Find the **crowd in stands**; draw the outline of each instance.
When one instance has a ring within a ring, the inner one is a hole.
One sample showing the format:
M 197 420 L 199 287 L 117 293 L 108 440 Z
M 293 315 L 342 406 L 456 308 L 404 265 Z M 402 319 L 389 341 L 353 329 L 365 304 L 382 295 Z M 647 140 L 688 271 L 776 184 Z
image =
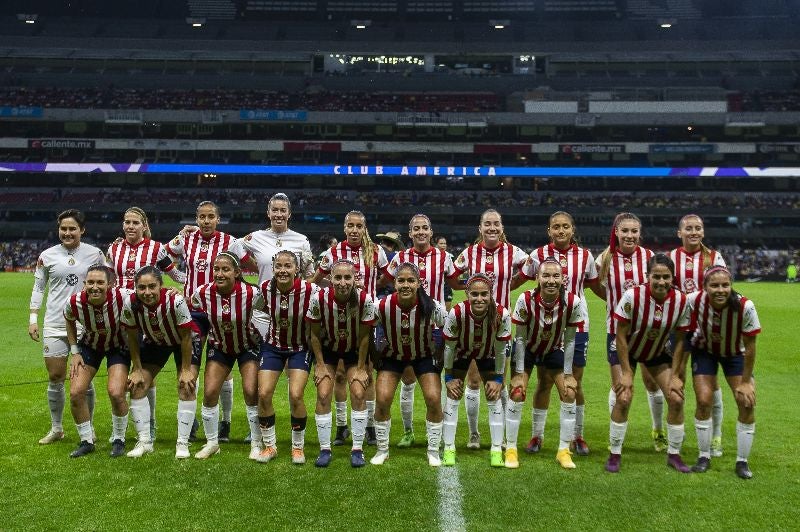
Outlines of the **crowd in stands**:
M 796 112 L 800 111 L 800 90 L 784 91 L 777 91 L 755 90 L 757 91 L 731 93 L 728 97 L 729 110 L 733 112 Z
M 183 90 L 178 89 L 82 88 L 42 88 L 9 87 L 0 89 L 0 106 L 58 108 L 103 109 L 222 110 L 251 109 L 276 110 L 293 110 L 353 112 L 496 112 L 504 110 L 504 102 L 497 94 L 483 92 L 372 92 L 368 91 L 336 92 L 309 90 L 298 93 L 288 93 L 283 91 L 202 89 Z
M 27 270 L 34 270 L 38 257 L 41 252 L 55 243 L 48 240 L 19 239 L 19 240 L 8 242 L 0 242 L 0 264 L 4 271 Z

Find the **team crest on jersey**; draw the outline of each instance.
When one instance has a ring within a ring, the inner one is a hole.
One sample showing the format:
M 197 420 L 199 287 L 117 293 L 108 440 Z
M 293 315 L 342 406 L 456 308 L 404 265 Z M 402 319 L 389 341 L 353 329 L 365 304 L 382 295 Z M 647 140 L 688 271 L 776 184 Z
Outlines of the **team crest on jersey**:
M 207 241 L 203 241 L 200 245 L 200 250 L 203 251 L 208 251 L 209 247 L 209 243 Z
M 154 331 L 153 334 L 154 337 L 160 340 L 161 339 L 165 336 L 164 335 L 161 331 Z
M 460 254 L 456 261 L 456 266 L 460 268 L 463 268 L 466 264 L 466 260 L 464 256 Z
M 485 256 L 485 260 L 486 264 L 493 264 L 494 260 L 494 256 L 492 254 L 488 254 Z
M 288 310 L 289 306 L 288 298 L 282 297 L 280 303 L 280 308 L 284 310 Z
M 244 238 L 244 240 L 248 242 L 252 240 L 252 233 L 247 235 Z
M 696 291 L 697 287 L 693 279 L 686 279 L 683 284 L 684 284 L 684 290 L 686 293 L 690 293 Z
M 660 333 L 660 331 L 656 330 L 649 330 L 647 334 L 647 338 L 650 340 L 655 340 L 659 337 Z
M 632 263 L 630 260 L 631 259 L 625 259 L 624 264 L 624 270 L 627 272 L 631 272 L 633 268 Z
M 69 286 L 75 286 L 78 284 L 79 280 L 78 276 L 74 274 L 70 274 L 66 277 L 66 281 Z
M 626 313 L 626 314 L 630 314 L 631 310 L 632 310 L 632 306 L 630 302 L 626 302 L 623 307 L 623 308 Z
M 655 311 L 654 312 L 654 316 L 655 320 L 661 320 L 663 316 L 663 309 L 660 307 L 656 307 Z
M 289 323 L 288 319 L 284 318 L 283 318 L 279 320 L 279 326 L 282 328 L 287 328 L 289 327 Z
M 693 270 L 694 268 L 694 263 L 692 259 L 687 259 L 685 263 L 685 269 L 688 270 Z
M 347 320 L 347 314 L 346 310 L 342 309 L 339 309 L 338 314 L 338 320 L 341 322 L 343 322 Z
M 562 255 L 559 258 L 559 262 L 562 268 L 566 268 L 567 266 L 567 260 L 566 256 Z
M 224 302 L 222 306 L 222 310 L 223 314 L 230 314 L 231 312 L 231 306 L 228 302 Z
M 159 321 L 158 317 L 154 315 L 151 314 L 149 318 L 149 322 L 151 326 L 155 327 L 158 325 Z
M 105 323 L 104 322 L 104 317 L 102 313 L 103 312 L 95 312 L 94 314 L 95 322 L 99 324 Z
M 410 326 L 410 320 L 407 318 L 405 317 L 401 319 L 401 328 L 408 329 Z
M 422 271 L 423 269 L 424 271 L 426 267 L 426 263 L 425 259 L 420 258 L 418 261 L 418 269 Z
M 172 242 L 173 245 L 176 246 L 180 245 L 180 237 L 176 237 Z
M 623 286 L 625 290 L 635 287 L 636 285 L 635 281 L 631 280 L 633 279 L 629 279 L 624 282 Z
M 401 343 L 404 345 L 410 345 L 411 343 L 411 337 L 407 335 L 403 335 L 401 338 Z
M 715 311 L 715 313 L 712 317 L 712 321 L 713 325 L 718 326 L 720 325 L 721 319 L 720 321 L 720 317 Z
M 341 329 L 338 331 L 338 335 L 339 339 L 344 340 L 346 339 L 348 335 L 348 331 L 343 329 Z
M 524 308 L 520 308 L 518 311 L 519 318 L 524 321 L 525 320 L 526 320 L 528 315 L 526 309 Z
M 552 311 L 546 311 L 544 315 L 544 323 L 548 325 L 552 324 L 553 322 L 553 315 Z
M 330 264 L 330 260 L 327 254 L 323 256 L 321 262 L 321 266 L 326 267 Z
M 137 255 L 135 251 L 130 251 L 128 256 L 128 260 L 129 262 L 137 260 L 136 259 L 136 255 Z

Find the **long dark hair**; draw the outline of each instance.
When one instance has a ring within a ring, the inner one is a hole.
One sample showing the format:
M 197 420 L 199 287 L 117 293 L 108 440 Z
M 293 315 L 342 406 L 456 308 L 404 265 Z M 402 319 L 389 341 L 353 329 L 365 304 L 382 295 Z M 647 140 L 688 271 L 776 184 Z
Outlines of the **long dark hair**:
M 136 271 L 134 277 L 134 284 L 135 286 L 143 275 L 151 275 L 155 276 L 159 284 L 163 286 L 163 281 L 162 272 L 154 266 L 150 265 L 146 265 Z M 140 312 L 143 308 L 143 304 L 138 296 L 133 301 L 131 307 L 136 312 Z
M 712 266 L 704 271 L 703 282 L 703 287 L 705 288 L 711 275 L 718 273 L 723 273 L 727 274 L 732 283 L 732 276 L 729 270 L 723 266 Z M 731 285 L 731 291 L 728 300 L 728 305 L 733 313 L 739 313 L 741 304 L 741 294 L 735 291 Z
M 559 271 L 563 274 L 561 265 L 558 260 L 551 256 L 549 256 L 542 261 L 539 267 L 539 272 L 541 272 L 542 268 L 545 264 L 553 264 L 559 267 Z M 559 287 L 559 296 L 558 300 L 561 305 L 565 306 L 567 301 L 566 291 L 563 281 Z M 537 281 L 537 285 L 533 292 L 534 296 L 541 294 L 541 287 Z
M 398 267 L 395 273 L 395 278 L 399 276 L 399 273 L 403 270 L 410 270 L 419 283 L 416 295 L 418 304 L 420 308 L 420 313 L 424 320 L 430 320 L 436 306 L 433 300 L 427 293 L 422 285 L 419 269 L 415 264 L 408 262 L 403 262 Z

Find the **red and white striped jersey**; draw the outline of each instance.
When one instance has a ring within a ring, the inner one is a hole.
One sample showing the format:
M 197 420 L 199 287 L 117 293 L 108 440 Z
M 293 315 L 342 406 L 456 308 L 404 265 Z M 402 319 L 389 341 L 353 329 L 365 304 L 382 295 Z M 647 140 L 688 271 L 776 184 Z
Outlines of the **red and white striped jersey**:
M 169 272 L 175 267 L 164 246 L 159 242 L 145 238 L 136 245 L 131 245 L 125 239 L 111 244 L 108 251 L 108 256 L 116 277 L 116 285 L 121 288 L 134 289 L 134 277 L 137 270 L 145 266 L 152 265 L 164 272 Z
M 83 291 L 71 295 L 63 310 L 63 315 L 66 320 L 80 323 L 83 327 L 83 336 L 80 342 L 92 349 L 101 352 L 105 352 L 125 345 L 121 320 L 125 300 L 131 295 L 131 291 L 111 286 L 107 292 L 106 298 L 100 306 L 94 306 L 89 302 L 87 293 Z
M 306 281 L 295 279 L 294 283 L 290 290 L 283 295 L 277 288 L 273 294 L 271 288 L 272 279 L 261 284 L 260 289 L 265 302 L 265 309 L 270 319 L 265 341 L 277 349 L 292 351 L 300 351 L 307 350 L 307 325 L 305 318 L 317 287 Z
M 580 298 L 583 308 L 585 319 L 584 324 L 578 328 L 578 332 L 589 332 L 589 321 L 588 308 L 583 294 L 585 281 L 592 281 L 599 277 L 593 256 L 590 251 L 573 244 L 565 250 L 560 250 L 551 243 L 536 249 L 532 252 L 521 270 L 522 274 L 529 279 L 535 279 L 540 264 L 548 257 L 554 257 L 561 265 L 564 278 L 564 286 L 567 291 L 576 295 Z
M 376 286 L 379 272 L 384 272 L 388 264 L 388 260 L 382 246 L 374 244 L 372 266 L 369 267 L 365 265 L 364 258 L 361 246 L 353 247 L 345 240 L 332 247 L 323 253 L 318 267 L 319 271 L 325 275 L 329 275 L 332 265 L 339 260 L 349 260 L 355 264 L 356 276 L 356 280 L 363 284 L 363 288 L 370 297 L 376 297 Z
M 671 288 L 664 300 L 659 303 L 652 295 L 649 285 L 643 285 L 626 290 L 614 311 L 614 319 L 631 324 L 628 340 L 629 355 L 633 359 L 644 362 L 660 356 L 671 333 L 676 330 L 685 331 L 691 330 L 691 309 L 687 295 Z
M 454 276 L 459 276 L 466 272 L 470 275 L 477 273 L 491 273 L 494 277 L 494 301 L 508 309 L 510 305 L 510 287 L 515 268 L 521 268 L 529 256 L 521 249 L 509 243 L 504 242 L 495 248 L 490 250 L 481 243 L 471 245 L 462 251 L 454 263 L 455 269 Z
M 704 270 L 712 266 L 719 266 L 726 267 L 725 259 L 716 251 L 712 251 L 709 260 L 707 264 L 703 264 L 702 248 L 694 253 L 687 252 L 683 247 L 679 247 L 671 250 L 669 255 L 675 266 L 675 275 L 673 279 L 673 284 L 675 288 L 689 294 L 702 289 L 703 283 Z
M 264 310 L 264 302 L 260 289 L 256 286 L 244 283 L 236 282 L 230 294 L 224 295 L 218 291 L 216 284 L 212 283 L 202 285 L 196 289 L 192 296 L 191 307 L 206 314 L 210 323 L 209 343 L 217 350 L 229 356 L 235 356 L 242 352 L 260 345 L 260 335 L 251 321 L 254 309 Z
M 217 231 L 208 239 L 204 238 L 199 230 L 189 233 L 180 233 L 166 245 L 167 252 L 174 257 L 181 257 L 185 260 L 187 277 L 184 286 L 184 296 L 191 307 L 193 306 L 191 298 L 199 286 L 212 282 L 213 278 L 213 263 L 218 253 L 228 249 L 235 239 L 230 235 Z
M 385 357 L 406 361 L 433 356 L 435 349 L 432 334 L 433 327 L 443 327 L 446 313 L 443 306 L 434 300 L 435 307 L 430 317 L 425 320 L 420 313 L 421 307 L 418 303 L 408 310 L 402 309 L 398 302 L 398 293 L 393 293 L 378 302 L 378 318 L 383 325 L 385 331 L 387 343 L 383 353 Z
M 467 358 L 472 359 L 492 358 L 496 356 L 494 349 L 495 341 L 508 342 L 512 335 L 510 314 L 504 307 L 497 305 L 497 315 L 499 319 L 493 334 L 489 332 L 490 324 L 487 315 L 478 321 L 472 313 L 468 301 L 462 301 L 451 308 L 445 320 L 443 331 L 443 338 L 449 341 L 456 340 L 456 345 L 454 355 L 455 359 Z
M 319 289 L 313 297 L 305 319 L 309 321 L 321 324 L 322 338 L 322 344 L 333 352 L 340 353 L 352 352 L 358 349 L 358 340 L 360 331 L 366 328 L 371 329 L 377 319 L 374 301 L 365 291 L 356 289 L 357 306 L 341 305 L 335 300 L 333 286 Z
M 755 336 L 761 332 L 760 322 L 753 302 L 744 297 L 740 297 L 738 312 L 734 312 L 729 305 L 721 310 L 714 309 L 710 302 L 710 296 L 702 290 L 697 296 L 693 304 L 694 308 L 694 318 L 692 343 L 714 355 L 723 357 L 743 355 L 744 351 L 742 336 Z
M 653 255 L 652 251 L 638 245 L 630 255 L 626 255 L 617 250 L 611 258 L 607 276 L 599 281 L 606 287 L 607 330 L 608 334 L 616 334 L 616 324 L 613 318 L 614 311 L 618 304 L 624 292 L 629 289 L 647 283 L 647 264 Z M 603 253 L 596 259 L 596 265 L 598 272 L 602 271 Z
M 543 356 L 557 349 L 563 349 L 563 332 L 568 327 L 578 328 L 586 319 L 579 296 L 565 291 L 563 303 L 559 297 L 550 307 L 543 301 L 538 290 L 525 290 L 518 298 L 511 319 L 518 326 L 523 326 L 527 328 L 526 349 L 536 358 Z
M 135 293 L 126 299 L 122 317 L 122 324 L 129 328 L 138 328 L 144 335 L 146 342 L 162 346 L 172 346 L 179 345 L 181 341 L 179 331 L 180 327 L 194 329 L 193 323 L 187 303 L 183 296 L 175 294 L 169 294 L 166 289 L 162 287 L 160 298 L 154 309 L 142 304 L 138 311 L 133 309 L 137 297 Z
M 446 278 L 450 276 L 456 271 L 450 254 L 432 245 L 426 252 L 420 252 L 413 248 L 401 251 L 394 255 L 385 273 L 388 279 L 393 280 L 398 267 L 401 263 L 409 262 L 417 266 L 419 270 L 423 288 L 430 297 L 436 301 L 445 304 L 444 291 Z

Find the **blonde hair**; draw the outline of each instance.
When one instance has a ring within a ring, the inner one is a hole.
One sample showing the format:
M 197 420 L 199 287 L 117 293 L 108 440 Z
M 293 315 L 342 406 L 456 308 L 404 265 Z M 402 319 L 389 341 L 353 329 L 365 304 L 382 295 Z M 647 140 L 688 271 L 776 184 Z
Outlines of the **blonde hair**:
M 151 232 L 149 222 L 146 214 L 144 210 L 136 206 L 132 206 L 125 211 L 125 214 L 132 213 L 138 215 L 141 219 L 142 223 L 144 227 L 143 234 L 144 238 L 151 239 Z
M 481 215 L 479 225 L 483 222 L 485 217 L 490 214 L 497 214 L 500 221 L 502 225 L 502 217 L 499 212 L 495 209 L 490 208 L 484 211 Z M 483 235 L 479 227 L 479 232 L 478 236 L 475 241 L 476 244 L 484 242 Z M 508 243 L 508 241 L 504 231 L 502 231 L 499 238 L 500 242 Z
M 701 253 L 701 260 L 700 271 L 704 271 L 708 267 L 712 266 L 712 261 L 711 256 L 713 251 L 704 244 L 702 239 L 700 243 Z M 692 218 L 697 218 L 704 227 L 704 221 L 699 215 L 690 213 L 682 217 L 679 222 L 679 230 L 683 227 L 687 219 Z
M 361 211 L 353 210 L 345 214 L 345 226 L 348 217 L 353 216 L 358 216 L 364 221 L 364 231 L 361 238 L 361 246 L 364 252 L 363 260 L 366 268 L 370 268 L 374 265 L 375 244 L 371 239 L 367 228 L 366 217 Z
M 638 223 L 641 229 L 641 220 L 635 214 L 628 212 L 618 213 L 615 218 L 612 227 L 610 236 L 609 245 L 601 254 L 601 266 L 599 279 L 601 283 L 605 281 L 609 272 L 612 255 L 615 253 L 619 243 L 616 233 L 616 229 L 622 221 L 628 220 L 632 220 Z

